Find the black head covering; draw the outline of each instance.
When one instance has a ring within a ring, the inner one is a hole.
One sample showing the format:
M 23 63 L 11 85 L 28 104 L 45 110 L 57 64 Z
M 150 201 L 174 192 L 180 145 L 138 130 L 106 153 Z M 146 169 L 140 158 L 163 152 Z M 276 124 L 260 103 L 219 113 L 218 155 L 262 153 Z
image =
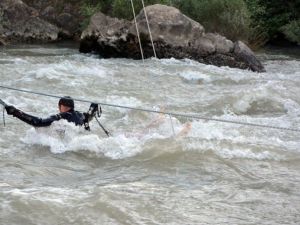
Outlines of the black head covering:
M 59 106 L 62 105 L 69 107 L 73 109 L 74 109 L 74 100 L 69 96 L 65 96 L 61 98 L 58 103 Z

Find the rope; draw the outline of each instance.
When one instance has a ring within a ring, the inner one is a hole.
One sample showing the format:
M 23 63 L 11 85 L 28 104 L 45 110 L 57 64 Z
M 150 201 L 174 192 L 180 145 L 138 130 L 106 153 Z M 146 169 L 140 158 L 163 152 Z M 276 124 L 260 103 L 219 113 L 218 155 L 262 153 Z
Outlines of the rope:
M 171 115 L 169 113 L 169 117 L 170 121 L 173 134 L 173 137 L 175 137 L 175 131 L 172 119 Z
M 145 17 L 147 24 L 148 29 L 151 42 L 154 54 L 154 57 L 157 58 L 156 51 L 154 46 L 153 39 L 150 27 L 149 22 L 147 15 L 145 6 L 144 1 L 145 0 L 142 0 L 143 9 L 144 11 Z
M 263 128 L 275 129 L 284 131 L 299 132 L 300 134 L 300 130 L 298 129 L 268 125 L 258 124 L 253 123 L 236 121 L 221 119 L 211 118 L 197 115 L 187 114 L 183 114 L 170 112 L 166 112 L 148 109 L 131 107 L 122 105 L 113 104 L 98 102 L 87 100 L 75 98 L 72 98 L 76 101 L 87 103 L 94 103 L 110 107 L 117 108 L 127 109 L 151 113 L 163 114 L 179 118 L 195 119 L 207 121 L 210 121 L 226 123 L 241 125 L 256 127 Z M 60 96 L 49 94 L 38 92 L 21 89 L 14 88 L 1 85 L 0 84 L 0 88 L 16 91 L 26 93 L 49 97 L 60 99 L 63 96 Z
M 103 126 L 98 119 L 96 115 L 95 118 L 97 122 L 102 129 L 105 133 L 107 136 L 108 138 L 110 135 L 110 134 Z
M 143 62 L 144 62 L 144 55 L 141 42 L 139 31 L 136 19 L 136 16 L 134 7 L 133 0 L 131 0 L 131 4 L 134 18 L 136 29 L 138 39 L 139 43 L 140 50 Z

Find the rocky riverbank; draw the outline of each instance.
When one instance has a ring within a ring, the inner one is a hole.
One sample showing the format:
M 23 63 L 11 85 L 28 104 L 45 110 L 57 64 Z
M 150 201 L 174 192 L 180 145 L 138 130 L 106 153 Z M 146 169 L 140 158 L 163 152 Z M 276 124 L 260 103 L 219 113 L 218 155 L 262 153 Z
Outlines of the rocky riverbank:
M 107 58 L 110 57 L 123 57 L 137 59 L 141 59 L 141 56 L 137 34 L 134 21 L 123 20 L 109 17 L 101 13 L 97 13 L 91 18 L 89 26 L 83 31 L 81 31 L 80 22 L 83 18 L 78 11 L 79 3 L 69 4 L 58 3 L 50 0 L 41 2 L 37 0 L 2 0 L 0 3 L 0 45 L 19 43 L 46 43 L 69 39 L 77 40 L 81 33 L 80 44 L 80 51 L 85 53 L 89 52 L 93 52 Z M 184 15 L 176 8 L 157 4 L 146 7 L 148 17 L 157 58 L 168 58 L 172 57 L 178 59 L 189 58 L 206 64 L 210 64 L 218 66 L 227 66 L 261 72 L 265 71 L 264 67 L 255 56 L 255 55 L 243 42 L 239 41 L 233 42 L 225 37 L 214 33 L 206 33 L 204 27 L 200 24 Z M 145 58 L 154 56 L 152 45 L 143 9 L 136 18 L 143 49 L 143 54 Z
M 54 42 L 67 39 L 75 39 L 80 36 L 81 31 L 80 28 L 80 21 L 83 19 L 78 10 L 79 6 L 79 3 L 73 5 L 69 3 L 65 5 L 63 0 L 61 1 L 48 0 L 44 1 L 34 0 L 0 0 L 0 43 L 4 44 L 27 43 L 45 43 Z

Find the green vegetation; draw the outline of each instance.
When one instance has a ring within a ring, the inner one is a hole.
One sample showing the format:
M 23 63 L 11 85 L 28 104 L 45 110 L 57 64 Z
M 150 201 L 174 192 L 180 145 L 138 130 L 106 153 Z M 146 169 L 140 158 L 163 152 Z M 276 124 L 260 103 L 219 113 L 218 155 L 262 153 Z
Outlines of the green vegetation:
M 133 19 L 132 7 L 131 2 L 130 0 L 82 0 L 82 5 L 81 7 L 82 15 L 88 18 L 88 20 L 90 16 L 97 11 L 102 11 L 103 13 L 114 17 L 126 19 L 130 20 Z M 159 3 L 160 4 L 170 5 L 171 0 L 144 0 L 145 6 Z M 140 0 L 133 0 L 134 7 L 136 13 L 139 13 L 142 8 L 142 1 Z
M 287 38 L 289 40 L 293 42 L 296 42 L 299 46 L 300 44 L 300 18 L 299 20 L 295 20 L 281 27 L 281 30 L 283 33 Z
M 115 17 L 122 18 L 130 20 L 133 19 L 133 15 L 131 1 L 129 0 L 113 0 L 112 2 L 111 15 Z M 160 4 L 169 5 L 170 1 L 171 0 L 144 0 L 145 6 L 159 3 Z M 133 3 L 136 14 L 138 14 L 142 8 L 142 1 L 140 0 L 133 0 Z
M 81 25 L 82 29 L 85 29 L 87 27 L 91 16 L 97 12 L 102 10 L 103 7 L 101 3 L 93 4 L 93 3 L 88 1 L 84 1 L 81 6 L 81 10 L 80 11 L 81 13 L 84 17 L 83 22 L 82 20 Z
M 207 31 L 212 32 L 217 32 L 223 35 L 232 40 L 241 39 L 247 41 L 250 27 L 250 18 L 248 10 L 246 5 L 243 0 L 184 0 L 182 1 L 177 1 L 176 6 L 184 13 L 189 16 L 193 19 L 199 22 L 204 26 Z
M 288 40 L 300 44 L 300 34 L 299 36 L 300 24 L 299 22 L 300 18 L 300 0 L 288 0 L 290 1 L 282 0 L 243 0 L 246 2 L 251 13 L 252 26 L 258 26 L 262 28 L 266 33 L 271 41 L 273 40 L 280 39 L 284 36 Z
M 203 25 L 208 32 L 217 32 L 232 40 L 242 40 L 249 43 L 253 47 L 258 47 L 263 45 L 268 41 L 280 38 L 284 38 L 292 42 L 300 44 L 300 0 L 211 0 L 144 0 L 145 5 L 149 5 L 158 3 L 173 6 L 179 9 L 185 14 Z M 133 17 L 132 9 L 130 0 L 82 0 L 82 5 L 81 9 L 82 15 L 87 19 L 81 24 L 85 27 L 91 15 L 100 10 L 104 13 L 114 17 L 122 18 L 131 20 Z M 134 6 L 137 14 L 142 8 L 142 0 L 133 0 Z

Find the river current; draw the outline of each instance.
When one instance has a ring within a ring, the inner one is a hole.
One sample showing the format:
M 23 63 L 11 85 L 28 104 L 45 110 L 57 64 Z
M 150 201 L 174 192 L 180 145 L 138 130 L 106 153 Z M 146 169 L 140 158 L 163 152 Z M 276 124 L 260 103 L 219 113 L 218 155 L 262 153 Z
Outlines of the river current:
M 300 224 L 300 132 L 257 127 L 214 121 L 185 118 L 102 105 L 102 114 L 99 121 L 112 135 L 107 137 L 95 119 L 90 122 L 91 132 L 62 121 L 55 122 L 48 128 L 35 129 L 13 117 L 5 115 L 5 126 L 0 118 L 0 225 L 63 225 L 67 224 L 84 225 L 109 224 L 198 224 Z M 0 52 L 0 85 L 58 96 L 71 96 L 77 99 L 152 110 L 196 115 L 209 118 L 296 129 L 300 129 L 300 56 L 271 52 L 260 53 L 259 55 L 268 73 L 258 73 L 225 67 L 217 67 L 188 60 L 164 59 L 148 59 L 144 62 L 127 59 L 102 59 L 94 55 L 79 54 L 76 47 L 49 45 L 3 47 Z M 43 96 L 0 88 L 0 98 L 7 103 L 35 116 L 44 117 L 57 113 L 57 98 Z M 84 112 L 88 110 L 89 103 L 75 101 L 76 110 Z

